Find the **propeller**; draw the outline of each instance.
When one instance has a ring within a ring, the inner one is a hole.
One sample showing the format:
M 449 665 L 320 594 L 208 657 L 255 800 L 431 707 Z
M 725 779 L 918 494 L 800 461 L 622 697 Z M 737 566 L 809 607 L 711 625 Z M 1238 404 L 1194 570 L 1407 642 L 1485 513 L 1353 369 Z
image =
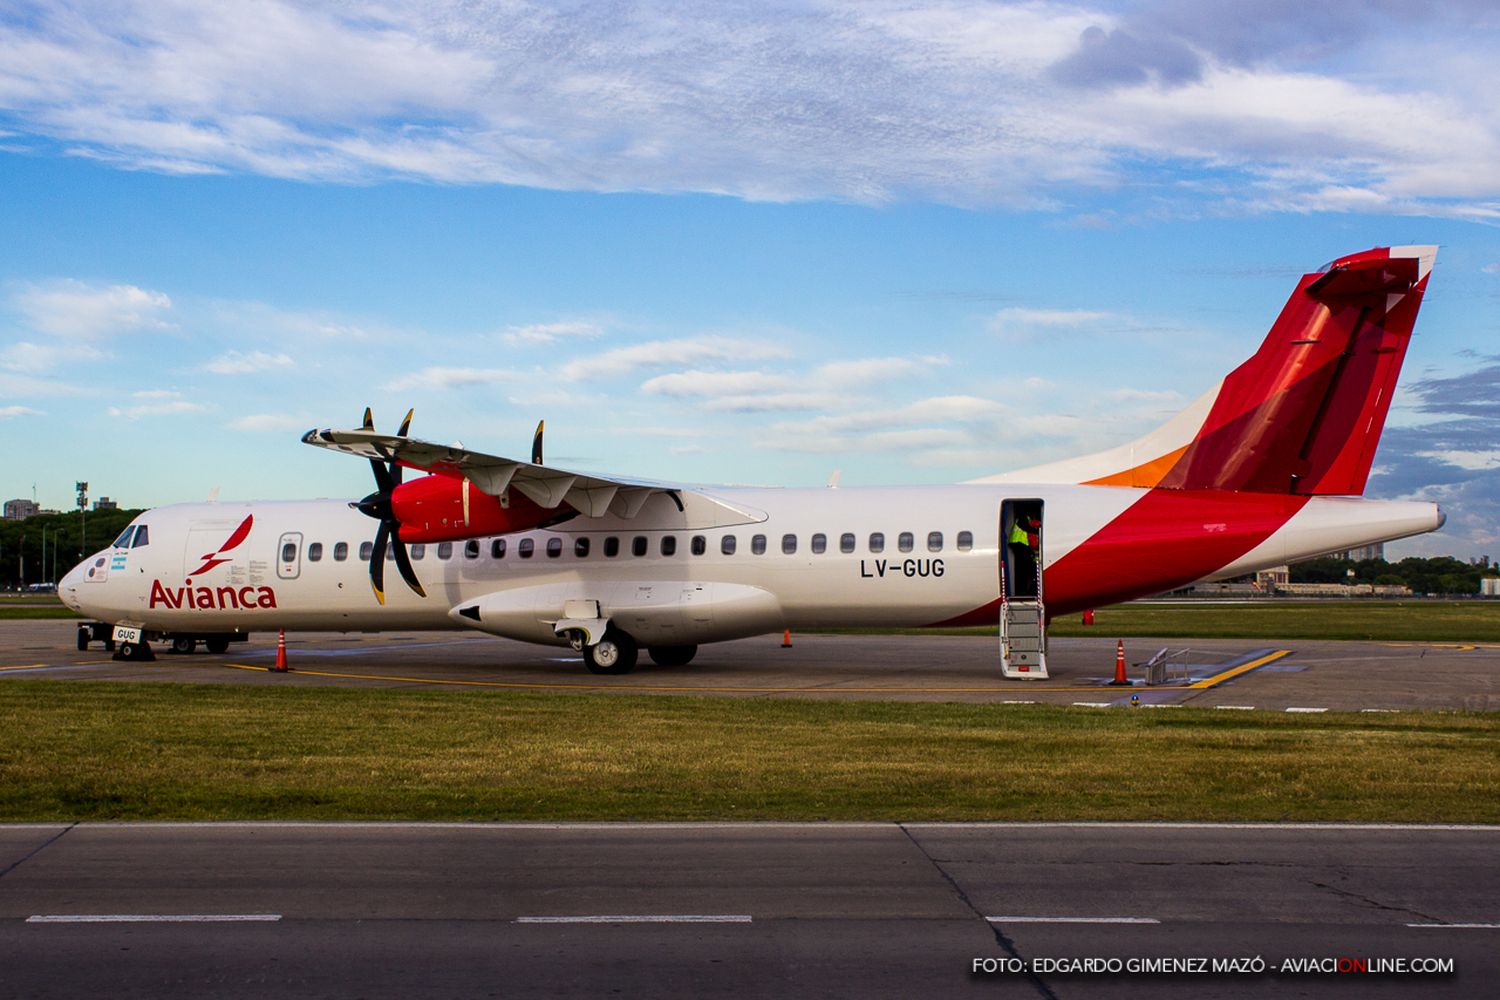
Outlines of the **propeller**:
M 533 439 L 531 460 L 532 464 L 540 465 L 543 464 L 543 437 L 545 421 L 541 420 L 538 424 Z
M 373 543 L 370 561 L 370 574 L 372 587 L 379 603 L 384 604 L 384 565 L 387 546 L 391 546 L 396 564 L 402 578 L 417 595 L 425 598 L 426 594 L 412 567 L 406 548 L 399 535 L 400 523 L 393 515 L 392 500 L 395 489 L 402 483 L 403 469 L 392 457 L 384 462 L 371 458 L 370 462 L 377 490 L 351 506 L 380 522 Z M 397 437 L 406 437 L 414 412 L 409 410 L 397 431 Z M 375 430 L 371 410 L 367 407 L 364 414 L 363 430 Z

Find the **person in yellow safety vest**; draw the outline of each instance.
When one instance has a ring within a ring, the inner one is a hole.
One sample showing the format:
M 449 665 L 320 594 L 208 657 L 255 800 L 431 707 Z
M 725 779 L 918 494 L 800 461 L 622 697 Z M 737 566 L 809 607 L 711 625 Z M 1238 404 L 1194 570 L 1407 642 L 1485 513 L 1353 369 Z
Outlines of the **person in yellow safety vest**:
M 1028 531 L 1021 518 L 1017 518 L 1014 522 L 1006 543 L 1011 553 L 1011 595 L 1017 597 L 1035 597 L 1036 577 L 1036 536 Z M 1034 517 L 1027 520 L 1035 527 L 1039 527 Z

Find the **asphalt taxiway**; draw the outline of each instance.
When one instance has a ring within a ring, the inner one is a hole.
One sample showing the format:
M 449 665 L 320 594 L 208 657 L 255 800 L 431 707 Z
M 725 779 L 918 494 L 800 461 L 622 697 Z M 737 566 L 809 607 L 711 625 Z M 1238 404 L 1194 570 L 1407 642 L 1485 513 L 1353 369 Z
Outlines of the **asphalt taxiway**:
M 680 825 L 296 824 L 45 824 L 0 828 L 0 994 L 8 996 L 218 996 L 503 997 L 616 994 L 638 996 L 1255 996 L 1272 989 L 1302 995 L 1491 996 L 1500 956 L 1500 827 L 1130 824 L 721 824 Z M 1201 959 L 1203 970 L 1153 973 L 1055 971 L 1059 960 Z M 1341 974 L 1338 961 L 1446 962 L 1422 972 Z M 1237 971 L 1211 972 L 1214 960 L 1235 960 Z M 975 960 L 994 959 L 998 971 L 975 972 Z
M 1500 710 L 1500 644 L 1309 641 L 1127 639 L 1127 661 L 1137 665 L 1165 648 L 1173 654 L 1165 684 L 1111 688 L 1115 658 L 1114 638 L 1054 638 L 1049 645 L 1049 680 L 1007 681 L 999 673 L 997 639 L 971 636 L 793 635 L 791 648 L 782 648 L 781 635 L 708 645 L 685 667 L 660 667 L 645 657 L 631 675 L 602 677 L 590 674 L 567 649 L 531 646 L 469 633 L 443 632 L 362 634 L 298 633 L 287 637 L 291 673 L 273 674 L 275 636 L 259 635 L 221 655 L 159 653 L 154 663 L 115 662 L 97 646 L 77 652 L 71 621 L 9 621 L 0 626 L 0 679 L 30 677 L 60 679 L 398 687 L 774 697 L 1014 702 L 1023 701 L 1108 707 L 1129 705 L 1133 696 L 1144 707 L 1190 706 L 1283 711 L 1395 711 L 1421 709 Z M 1138 683 L 1144 672 L 1133 665 L 1128 675 Z

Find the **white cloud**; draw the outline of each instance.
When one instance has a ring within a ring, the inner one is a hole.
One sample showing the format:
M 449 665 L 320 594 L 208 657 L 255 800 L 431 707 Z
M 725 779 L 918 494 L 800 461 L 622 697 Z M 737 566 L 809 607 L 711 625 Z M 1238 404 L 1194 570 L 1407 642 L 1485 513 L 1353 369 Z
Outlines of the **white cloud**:
M 553 323 L 513 326 L 504 331 L 503 338 L 507 343 L 519 345 L 524 344 L 551 344 L 567 338 L 600 336 L 604 332 L 603 327 L 596 323 L 581 321 L 566 321 Z
M 385 388 L 392 391 L 413 390 L 442 390 L 490 385 L 515 381 L 519 377 L 511 369 L 491 369 L 448 367 L 430 367 L 396 379 L 386 384 Z
M 1053 309 L 1018 307 L 1010 307 L 1000 310 L 991 316 L 988 327 L 992 334 L 1011 339 L 1024 339 L 1034 335 L 1039 330 L 1067 330 L 1084 328 L 1110 318 L 1111 314 L 1103 311 L 1072 309 Z
M 62 365 L 98 361 L 110 357 L 107 353 L 89 344 L 72 341 L 61 341 L 45 344 L 21 341 L 0 352 L 0 366 L 15 371 L 27 373 L 38 373 L 52 370 Z
M 928 356 L 920 358 L 900 357 L 876 357 L 832 362 L 819 366 L 813 378 L 816 384 L 847 388 L 881 382 L 921 373 L 931 367 L 949 364 L 947 356 Z
M 0 419 L 9 419 L 26 416 L 41 416 L 46 415 L 42 412 L 25 406 L 17 405 L 0 407 Z
M 110 335 L 142 329 L 172 329 L 172 325 L 165 317 L 173 306 L 167 294 L 130 285 L 99 286 L 72 279 L 64 279 L 45 283 L 22 285 L 12 294 L 12 304 L 29 326 L 37 331 L 75 340 L 97 340 Z
M 248 414 L 230 421 L 227 426 L 233 430 L 249 432 L 289 432 L 306 430 L 311 422 L 297 417 L 285 414 Z
M 273 354 L 261 351 L 243 352 L 232 350 L 204 364 L 204 370 L 216 374 L 246 374 L 291 367 L 294 363 L 291 357 L 284 353 Z
M 730 371 L 724 372 L 692 370 L 656 376 L 641 384 L 641 390 L 647 393 L 679 397 L 712 397 L 774 391 L 785 386 L 786 377 L 759 371 Z
M 137 420 L 145 417 L 164 416 L 191 413 L 204 412 L 207 408 L 201 404 L 182 399 L 180 393 L 172 390 L 141 390 L 131 394 L 133 398 L 147 401 L 127 407 L 110 407 L 107 412 L 110 417 L 131 420 Z
M 1480 269 L 1483 273 L 1492 274 L 1500 274 L 1500 262 L 1496 262 L 1484 266 Z
M 1128 189 L 1171 201 L 1204 197 L 1180 180 L 1201 167 L 1223 179 L 1241 205 L 1292 206 L 1313 198 L 1329 210 L 1367 205 L 1459 214 L 1499 211 L 1500 112 L 1495 108 L 1497 22 L 1465 7 L 1382 4 L 1367 16 L 1309 26 L 1299 5 L 1262 6 L 1253 20 L 1186 13 L 1204 5 L 1041 1 L 1001 5 L 982 0 L 638 4 L 558 8 L 528 3 L 387 2 L 358 14 L 336 3 L 201 4 L 185 0 L 127 0 L 78 14 L 66 5 L 41 5 L 0 27 L 0 92 L 10 132 L 50 137 L 73 152 L 135 168 L 185 174 L 224 171 L 342 182 L 405 176 L 444 183 L 506 183 L 569 190 L 707 192 L 776 201 L 817 198 L 872 202 L 911 197 L 1053 208 L 1083 188 Z M 1073 71 L 1100 54 L 1115 59 L 1081 78 Z M 1090 38 L 1113 40 L 1113 51 L 1090 49 Z
M 621 375 L 640 369 L 704 363 L 754 361 L 788 356 L 786 350 L 769 341 L 716 335 L 702 335 L 688 338 L 648 341 L 573 360 L 562 366 L 562 376 L 571 379 L 600 378 Z

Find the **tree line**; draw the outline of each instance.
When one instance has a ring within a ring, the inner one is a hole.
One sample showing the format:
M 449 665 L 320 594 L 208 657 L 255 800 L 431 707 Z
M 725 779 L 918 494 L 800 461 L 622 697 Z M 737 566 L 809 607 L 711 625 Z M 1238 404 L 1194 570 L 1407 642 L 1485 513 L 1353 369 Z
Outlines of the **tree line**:
M 144 509 L 118 509 L 81 512 L 76 510 L 57 514 L 39 514 L 23 520 L 0 520 L 0 589 L 23 589 L 31 584 L 58 581 L 87 555 L 106 547 Z M 43 565 L 43 546 L 45 538 L 45 576 Z
M 1296 583 L 1349 583 L 1383 585 L 1405 585 L 1415 593 L 1449 595 L 1476 595 L 1479 591 L 1481 577 L 1500 575 L 1500 569 L 1471 564 L 1450 556 L 1428 558 L 1410 557 L 1396 562 L 1374 559 L 1356 561 L 1327 557 L 1305 561 L 1290 566 L 1290 581 Z

